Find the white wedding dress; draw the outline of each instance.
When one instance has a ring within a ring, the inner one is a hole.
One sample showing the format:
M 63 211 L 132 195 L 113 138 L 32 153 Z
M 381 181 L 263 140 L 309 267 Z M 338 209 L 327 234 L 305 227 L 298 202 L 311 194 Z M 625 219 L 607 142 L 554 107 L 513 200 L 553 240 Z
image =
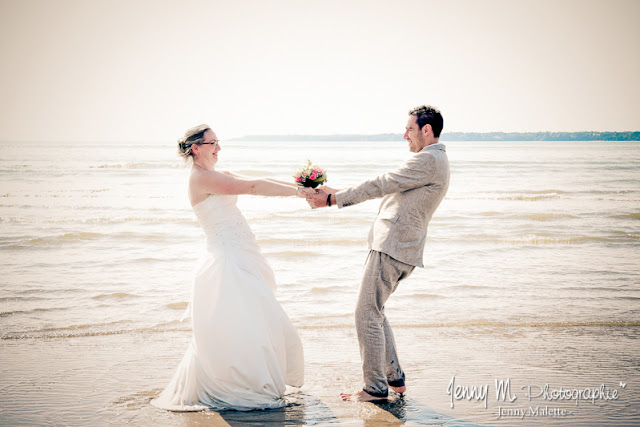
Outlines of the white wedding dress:
M 273 272 L 261 253 L 251 229 L 236 205 L 237 196 L 210 195 L 207 199 L 197 204 L 193 208 L 206 234 L 207 254 L 194 279 L 191 304 L 192 340 L 170 383 L 152 404 L 160 408 L 176 411 L 220 410 L 224 409 L 247 410 L 283 407 L 286 384 L 297 387 L 303 385 L 303 351 L 298 333 L 274 296 L 276 286 Z

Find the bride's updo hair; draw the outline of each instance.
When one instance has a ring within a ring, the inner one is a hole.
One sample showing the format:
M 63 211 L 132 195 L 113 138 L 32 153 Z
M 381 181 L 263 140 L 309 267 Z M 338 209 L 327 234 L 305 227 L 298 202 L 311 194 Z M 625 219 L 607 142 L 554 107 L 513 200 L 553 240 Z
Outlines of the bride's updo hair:
M 192 151 L 192 145 L 196 144 L 196 145 L 204 141 L 204 134 L 206 131 L 211 129 L 209 125 L 203 124 L 196 126 L 191 128 L 187 130 L 182 138 L 178 139 L 178 154 L 186 160 L 193 156 Z

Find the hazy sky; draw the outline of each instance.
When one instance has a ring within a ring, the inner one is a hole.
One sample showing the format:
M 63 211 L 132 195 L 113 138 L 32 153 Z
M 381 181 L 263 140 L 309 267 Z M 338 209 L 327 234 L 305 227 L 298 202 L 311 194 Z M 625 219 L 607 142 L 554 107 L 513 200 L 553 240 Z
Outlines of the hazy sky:
M 409 108 L 426 102 L 443 110 L 446 131 L 617 131 L 640 130 L 640 1 L 567 1 L 563 0 L 451 1 L 300 1 L 24 0 L 0 0 L 0 140 L 176 140 L 188 127 L 204 122 L 213 126 L 220 139 L 249 134 L 275 134 L 374 133 L 403 132 Z

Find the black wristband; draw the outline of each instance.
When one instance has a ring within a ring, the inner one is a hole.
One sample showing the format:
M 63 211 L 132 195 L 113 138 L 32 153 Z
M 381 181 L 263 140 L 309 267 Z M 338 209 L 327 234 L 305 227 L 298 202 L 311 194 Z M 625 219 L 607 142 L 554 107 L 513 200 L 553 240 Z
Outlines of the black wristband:
M 328 207 L 331 207 L 332 206 L 331 201 L 331 194 L 328 194 L 327 201 L 326 203 Z

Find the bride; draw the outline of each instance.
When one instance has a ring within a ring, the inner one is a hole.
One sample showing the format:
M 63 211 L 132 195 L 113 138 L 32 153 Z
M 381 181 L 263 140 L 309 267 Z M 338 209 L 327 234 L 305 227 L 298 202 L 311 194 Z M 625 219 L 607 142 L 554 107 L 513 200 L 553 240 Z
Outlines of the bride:
M 251 229 L 236 205 L 237 195 L 246 194 L 269 196 L 304 196 L 303 191 L 293 184 L 271 179 L 248 179 L 229 172 L 214 170 L 221 147 L 213 130 L 208 125 L 201 125 L 188 130 L 178 143 L 179 153 L 186 159 L 193 158 L 193 163 L 189 183 L 189 198 L 195 213 L 206 234 L 207 254 L 194 279 L 191 304 L 192 340 L 170 383 L 158 397 L 150 402 L 156 407 L 175 411 L 221 410 L 226 409 L 245 410 L 283 407 L 286 385 L 300 387 L 303 383 L 303 352 L 301 342 L 296 330 L 274 295 L 276 286 L 273 272 L 261 253 Z

